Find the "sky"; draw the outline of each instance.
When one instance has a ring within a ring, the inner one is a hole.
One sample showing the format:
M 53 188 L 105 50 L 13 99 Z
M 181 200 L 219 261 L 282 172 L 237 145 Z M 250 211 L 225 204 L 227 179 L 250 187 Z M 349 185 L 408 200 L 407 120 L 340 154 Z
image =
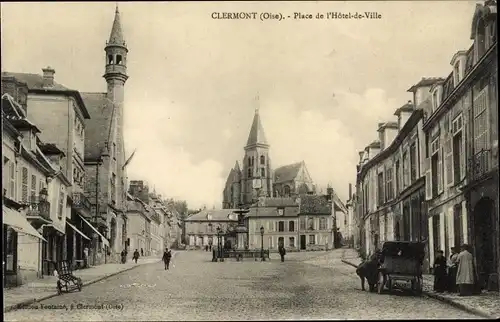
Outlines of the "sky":
M 229 172 L 237 160 L 241 161 L 254 113 L 257 105 L 269 144 L 273 168 L 304 160 L 314 182 L 324 189 L 329 183 L 344 201 L 348 198 L 348 183 L 355 184 L 358 152 L 377 138 L 377 122 L 394 120 L 394 111 L 413 97 L 406 91 L 423 77 L 447 76 L 451 71 L 450 61 L 455 51 L 469 49 L 471 21 L 476 1 L 417 1 L 327 2 L 126 2 L 118 4 L 125 38 L 129 49 L 127 70 L 129 77 L 125 89 L 125 137 L 127 154 L 137 151 L 127 170 L 129 180 L 145 180 L 162 196 L 186 200 L 190 208 L 221 207 L 223 187 Z M 1 3 L 2 71 L 37 73 L 49 65 L 55 69 L 55 82 L 83 92 L 106 92 L 106 84 L 103 78 L 105 59 L 104 46 L 109 37 L 115 10 L 116 2 L 28 3 Z M 378 12 L 381 19 L 347 20 L 308 19 L 304 20 L 212 20 L 212 12 L 270 12 L 293 17 L 293 13 L 313 14 L 331 12 Z

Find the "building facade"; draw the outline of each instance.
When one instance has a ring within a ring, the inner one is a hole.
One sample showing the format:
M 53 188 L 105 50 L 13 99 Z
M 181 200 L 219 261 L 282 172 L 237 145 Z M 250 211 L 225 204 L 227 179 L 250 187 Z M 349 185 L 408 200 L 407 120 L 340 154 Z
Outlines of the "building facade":
M 245 153 L 241 165 L 237 162 L 228 175 L 223 193 L 223 209 L 237 208 L 241 205 L 247 207 L 257 202 L 260 197 L 289 197 L 312 192 L 316 189 L 310 176 L 304 161 L 284 166 L 273 170 L 269 154 L 270 150 L 270 146 L 265 135 L 258 109 L 256 109 L 254 117 L 247 142 L 244 148 Z
M 233 211 L 237 209 L 214 209 L 210 210 L 204 209 L 199 212 L 190 216 L 184 220 L 187 240 L 187 247 L 190 249 L 200 249 L 210 245 L 217 246 L 218 244 L 217 228 L 220 228 L 221 236 L 221 245 L 225 245 L 228 239 L 233 246 L 236 239 L 230 237 L 228 233 L 232 231 L 238 222 L 237 216 Z

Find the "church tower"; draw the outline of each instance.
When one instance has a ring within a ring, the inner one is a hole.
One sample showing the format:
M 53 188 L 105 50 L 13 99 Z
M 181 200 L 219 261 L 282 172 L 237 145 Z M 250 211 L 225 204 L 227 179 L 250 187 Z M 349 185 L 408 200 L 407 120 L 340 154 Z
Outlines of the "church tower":
M 267 141 L 260 117 L 258 108 L 257 107 L 253 120 L 246 146 L 244 148 L 244 156 L 241 171 L 241 176 L 242 202 L 247 205 L 253 203 L 260 197 L 272 197 L 272 180 L 271 165 L 269 155 L 269 150 L 270 146 Z
M 110 170 L 110 179 L 114 184 L 114 191 L 116 203 L 115 207 L 120 210 L 125 210 L 126 192 L 126 174 L 124 168 L 125 159 L 124 140 L 124 87 L 128 78 L 127 73 L 127 58 L 128 50 L 123 35 L 118 6 L 116 6 L 115 16 L 110 35 L 108 40 L 104 49 L 106 54 L 105 69 L 104 77 L 107 83 L 107 103 L 111 105 L 112 109 L 107 145 L 108 150 L 111 156 L 116 159 Z

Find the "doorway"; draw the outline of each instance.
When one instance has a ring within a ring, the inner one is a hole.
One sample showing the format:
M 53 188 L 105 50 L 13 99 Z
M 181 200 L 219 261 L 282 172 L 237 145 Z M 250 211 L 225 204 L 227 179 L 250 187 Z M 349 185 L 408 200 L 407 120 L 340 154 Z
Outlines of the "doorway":
M 306 235 L 300 235 L 300 250 L 306 250 Z
M 476 204 L 473 211 L 474 243 L 476 262 L 479 280 L 481 285 L 484 287 L 488 284 L 488 280 L 491 274 L 495 274 L 497 271 L 497 262 L 495 259 L 495 253 L 496 249 L 495 242 L 495 234 L 491 232 L 494 224 L 494 201 L 486 197 L 479 200 Z

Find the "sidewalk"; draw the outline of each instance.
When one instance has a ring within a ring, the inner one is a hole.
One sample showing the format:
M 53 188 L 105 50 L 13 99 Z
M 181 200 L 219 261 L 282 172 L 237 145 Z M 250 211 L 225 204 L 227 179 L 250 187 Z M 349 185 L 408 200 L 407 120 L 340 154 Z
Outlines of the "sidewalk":
M 498 292 L 484 292 L 480 295 L 476 296 L 461 297 L 457 294 L 445 293 L 437 293 L 433 291 L 433 281 L 434 277 L 431 275 L 423 275 L 423 293 L 428 296 L 439 300 L 461 309 L 486 318 L 495 319 L 500 319 L 500 297 Z M 342 262 L 352 266 L 357 267 L 362 261 L 355 249 L 345 249 L 342 260 Z
M 4 313 L 32 303 L 44 300 L 58 295 L 56 285 L 58 278 L 54 276 L 45 276 L 43 279 L 39 279 L 33 282 L 17 287 L 3 290 L 4 298 Z M 145 257 L 139 259 L 137 265 L 129 259 L 126 264 L 116 263 L 104 264 L 84 269 L 74 271 L 74 275 L 81 278 L 84 286 L 98 282 L 104 279 L 146 264 L 156 263 L 162 260 L 160 257 Z M 173 252 L 174 257 L 178 252 Z

